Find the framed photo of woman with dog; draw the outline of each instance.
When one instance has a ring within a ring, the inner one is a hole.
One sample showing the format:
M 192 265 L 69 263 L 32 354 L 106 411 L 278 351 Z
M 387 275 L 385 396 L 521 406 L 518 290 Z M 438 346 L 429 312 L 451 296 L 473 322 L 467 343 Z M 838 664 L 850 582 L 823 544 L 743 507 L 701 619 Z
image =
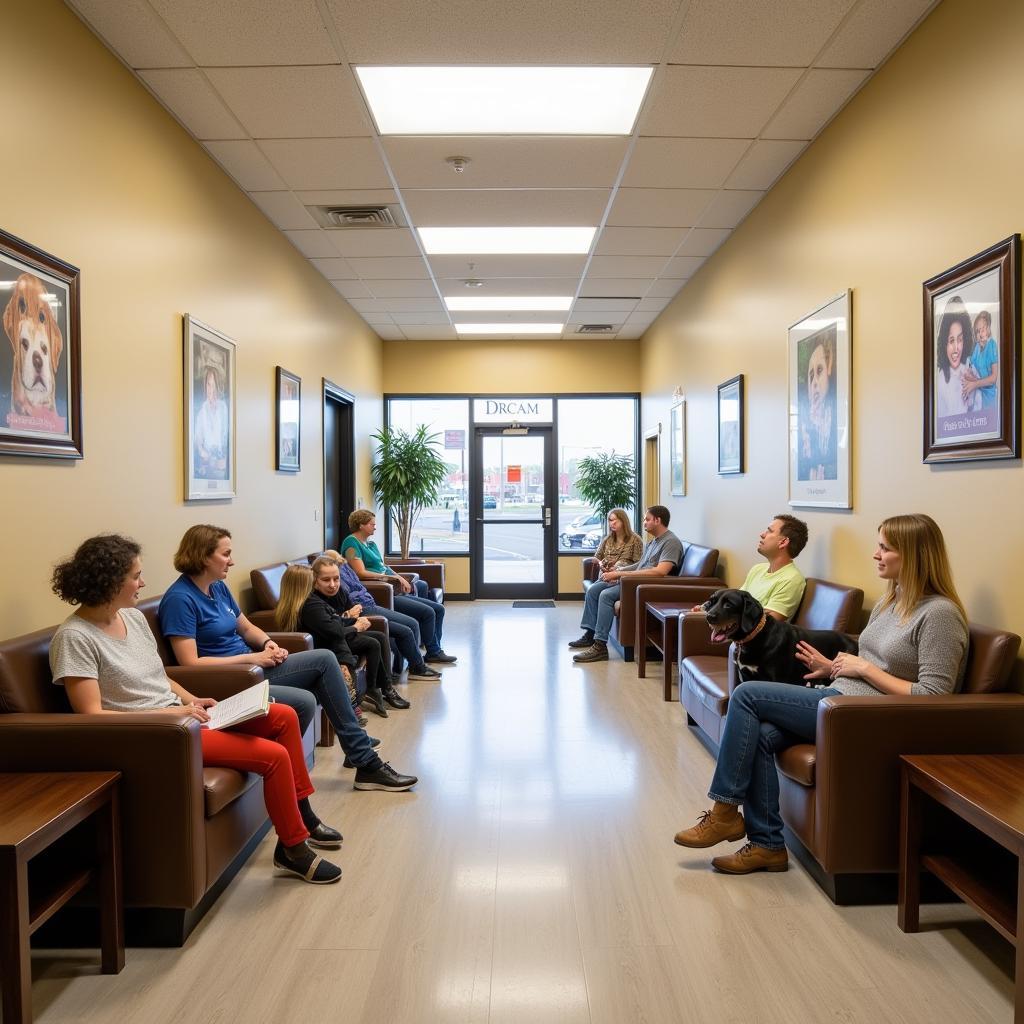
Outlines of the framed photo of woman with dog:
M 224 334 L 186 314 L 183 319 L 184 339 L 184 432 L 185 500 L 213 500 L 233 498 L 236 490 L 235 429 L 235 343 Z
M 8 344 L 0 344 L 0 455 L 80 459 L 82 454 L 79 269 L 19 239 L 0 230 L 0 301 L 3 329 Z

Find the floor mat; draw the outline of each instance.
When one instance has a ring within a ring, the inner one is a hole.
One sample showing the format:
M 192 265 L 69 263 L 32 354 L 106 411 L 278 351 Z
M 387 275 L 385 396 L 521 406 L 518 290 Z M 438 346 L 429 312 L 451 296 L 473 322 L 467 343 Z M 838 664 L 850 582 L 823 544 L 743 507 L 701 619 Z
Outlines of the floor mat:
M 555 608 L 555 601 L 547 600 L 539 600 L 535 601 L 525 600 L 517 600 L 512 603 L 512 608 Z

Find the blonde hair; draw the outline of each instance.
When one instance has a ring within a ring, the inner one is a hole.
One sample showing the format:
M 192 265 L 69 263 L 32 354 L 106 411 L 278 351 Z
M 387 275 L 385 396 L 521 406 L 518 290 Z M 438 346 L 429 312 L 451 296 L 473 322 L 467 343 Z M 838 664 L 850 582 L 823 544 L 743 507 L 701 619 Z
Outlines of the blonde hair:
M 627 512 L 621 508 L 614 508 L 609 511 L 609 516 L 614 515 L 622 525 L 621 541 L 624 543 L 630 542 L 635 533 L 631 525 L 630 519 Z
M 375 513 L 365 509 L 357 509 L 351 513 L 348 519 L 348 525 L 350 530 L 354 532 L 359 529 L 365 524 L 376 518 Z
M 275 617 L 278 628 L 284 631 L 294 631 L 297 627 L 302 608 L 313 589 L 314 576 L 311 567 L 298 565 L 289 565 L 282 576 L 279 601 L 276 608 Z
M 936 522 L 926 514 L 916 513 L 889 517 L 877 527 L 887 544 L 901 556 L 901 567 L 898 580 L 890 580 L 887 592 L 882 600 L 882 610 L 893 606 L 901 620 L 906 620 L 925 596 L 936 595 L 946 598 L 955 604 L 966 623 L 968 616 L 956 591 L 944 538 Z
M 337 552 L 330 550 L 324 552 L 324 554 L 314 560 L 311 566 L 311 571 L 313 575 L 314 579 L 318 578 L 323 569 L 329 567 L 340 567 L 342 560 L 340 556 L 336 557 Z
M 312 563 L 315 565 L 322 558 L 330 559 L 340 565 L 344 560 L 343 556 L 335 549 L 328 549 L 323 552 L 321 556 Z

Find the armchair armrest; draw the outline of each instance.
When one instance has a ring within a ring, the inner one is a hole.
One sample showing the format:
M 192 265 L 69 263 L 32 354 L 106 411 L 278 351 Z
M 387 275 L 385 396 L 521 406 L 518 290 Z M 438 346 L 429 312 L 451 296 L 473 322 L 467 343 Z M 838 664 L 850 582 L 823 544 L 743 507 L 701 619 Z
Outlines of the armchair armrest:
M 313 649 L 313 637 L 307 632 L 269 632 L 269 636 L 277 644 L 292 653 L 299 653 Z
M 370 594 L 377 605 L 386 609 L 393 610 L 394 606 L 394 589 L 390 584 L 382 581 L 363 581 L 363 585 Z
M 248 613 L 247 617 L 251 623 L 268 632 L 275 630 L 277 626 L 276 615 L 276 608 L 269 610 L 258 610 Z
M 705 614 L 699 612 L 692 612 L 679 618 L 679 660 L 693 656 L 712 656 L 727 657 L 730 644 L 712 643 Z
M 418 575 L 432 590 L 436 589 L 445 590 L 445 565 L 440 562 L 430 562 L 412 559 L 404 560 L 393 560 L 389 559 L 385 562 L 394 569 L 403 568 Z
M 220 666 L 199 664 L 190 666 L 169 666 L 164 669 L 170 678 L 184 687 L 195 696 L 210 697 L 220 700 L 233 695 L 261 681 L 264 677 L 263 669 L 256 665 L 234 664 Z
M 389 631 L 388 620 L 382 616 L 376 615 L 369 615 L 368 617 L 371 623 L 371 629 L 384 634 L 386 638 L 390 641 L 390 636 Z
M 588 580 L 592 582 L 598 579 L 600 572 L 600 562 L 596 557 L 590 556 L 582 559 L 582 572 L 584 580 Z

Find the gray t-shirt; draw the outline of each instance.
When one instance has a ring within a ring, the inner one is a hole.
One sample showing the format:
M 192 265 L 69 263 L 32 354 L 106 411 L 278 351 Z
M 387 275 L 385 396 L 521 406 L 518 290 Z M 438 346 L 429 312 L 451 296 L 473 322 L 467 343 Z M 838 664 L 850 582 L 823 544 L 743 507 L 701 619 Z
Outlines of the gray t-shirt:
M 103 710 L 146 711 L 180 704 L 180 700 L 171 688 L 158 653 L 155 640 L 144 615 L 138 609 L 130 608 L 119 612 L 128 632 L 124 639 L 114 638 L 74 613 L 58 627 L 51 642 L 49 656 L 54 685 L 62 685 L 66 677 L 94 678 L 98 680 Z
M 647 542 L 642 554 L 640 561 L 632 565 L 624 566 L 621 571 L 627 572 L 656 567 L 660 562 L 670 561 L 677 566 L 683 557 L 683 543 L 668 529 L 664 534 Z

